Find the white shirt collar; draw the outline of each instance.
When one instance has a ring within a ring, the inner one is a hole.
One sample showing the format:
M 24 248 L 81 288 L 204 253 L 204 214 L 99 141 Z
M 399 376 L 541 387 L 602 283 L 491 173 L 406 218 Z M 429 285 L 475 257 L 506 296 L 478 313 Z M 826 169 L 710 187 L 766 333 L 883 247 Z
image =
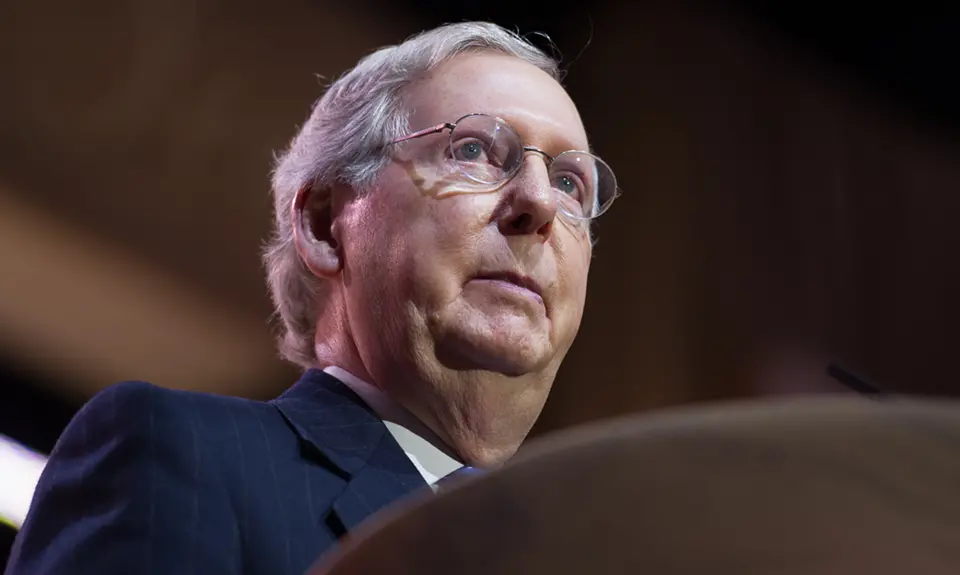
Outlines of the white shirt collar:
M 452 452 L 431 430 L 408 411 L 391 400 L 386 393 L 339 367 L 331 366 L 322 370 L 341 381 L 359 396 L 377 415 L 428 484 L 432 486 L 441 478 L 464 466 Z

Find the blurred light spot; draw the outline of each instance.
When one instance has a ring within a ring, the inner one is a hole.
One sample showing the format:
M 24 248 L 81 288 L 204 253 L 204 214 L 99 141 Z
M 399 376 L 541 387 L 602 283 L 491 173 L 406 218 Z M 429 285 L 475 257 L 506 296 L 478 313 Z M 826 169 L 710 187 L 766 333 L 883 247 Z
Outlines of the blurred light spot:
M 33 494 L 46 461 L 45 457 L 0 434 L 0 521 L 18 529 L 23 523 L 32 500 Z

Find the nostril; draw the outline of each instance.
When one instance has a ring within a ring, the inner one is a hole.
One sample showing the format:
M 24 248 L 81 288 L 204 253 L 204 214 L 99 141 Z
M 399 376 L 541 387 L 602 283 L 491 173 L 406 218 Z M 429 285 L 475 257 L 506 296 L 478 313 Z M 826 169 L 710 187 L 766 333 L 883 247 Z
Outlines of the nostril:
M 515 217 L 511 223 L 511 227 L 515 230 L 522 230 L 530 226 L 532 220 L 532 216 L 528 213 L 524 213 L 516 217 Z

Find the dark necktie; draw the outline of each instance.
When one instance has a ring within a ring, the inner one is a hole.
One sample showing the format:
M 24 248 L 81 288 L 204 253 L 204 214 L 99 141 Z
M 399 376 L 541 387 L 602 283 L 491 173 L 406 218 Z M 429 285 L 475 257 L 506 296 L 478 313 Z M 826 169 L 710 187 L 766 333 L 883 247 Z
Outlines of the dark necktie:
M 484 470 L 468 466 L 464 466 L 441 478 L 435 483 L 437 493 L 449 490 L 468 478 L 483 475 Z

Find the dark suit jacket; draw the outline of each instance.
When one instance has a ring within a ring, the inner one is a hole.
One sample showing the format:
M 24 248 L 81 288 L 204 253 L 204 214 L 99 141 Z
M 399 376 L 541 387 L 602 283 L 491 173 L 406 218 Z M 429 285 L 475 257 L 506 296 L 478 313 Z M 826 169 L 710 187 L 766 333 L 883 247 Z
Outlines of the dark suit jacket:
M 143 382 L 124 382 L 99 393 L 78 414 L 63 433 L 40 480 L 30 511 L 12 551 L 6 575 L 72 574 L 121 575 L 147 574 L 184 575 L 258 574 L 301 575 L 338 538 L 378 510 L 403 497 L 428 489 L 424 480 L 379 419 L 340 381 L 318 370 L 310 370 L 280 398 L 266 402 L 163 389 Z

